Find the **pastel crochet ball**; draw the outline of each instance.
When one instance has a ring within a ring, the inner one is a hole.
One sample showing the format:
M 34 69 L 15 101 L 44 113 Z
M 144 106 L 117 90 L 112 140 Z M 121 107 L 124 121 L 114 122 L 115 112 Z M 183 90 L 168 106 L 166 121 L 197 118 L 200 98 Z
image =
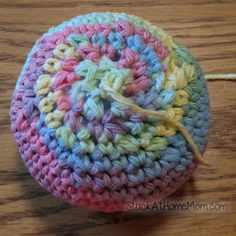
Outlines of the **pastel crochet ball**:
M 42 186 L 58 198 L 63 199 L 74 205 L 80 205 L 91 209 L 105 211 L 126 211 L 130 205 L 126 202 L 160 201 L 181 186 L 192 174 L 198 163 L 191 147 L 181 132 L 174 126 L 155 116 L 147 116 L 134 111 L 121 102 L 114 100 L 104 89 L 103 85 L 108 86 L 137 105 L 145 109 L 164 112 L 184 125 L 202 154 L 207 144 L 210 116 L 208 91 L 206 81 L 200 68 L 187 49 L 175 42 L 171 36 L 160 28 L 138 17 L 121 13 L 92 13 L 76 17 L 51 29 L 37 41 L 29 54 L 18 81 L 13 95 L 11 109 L 11 123 L 22 158 L 30 173 Z

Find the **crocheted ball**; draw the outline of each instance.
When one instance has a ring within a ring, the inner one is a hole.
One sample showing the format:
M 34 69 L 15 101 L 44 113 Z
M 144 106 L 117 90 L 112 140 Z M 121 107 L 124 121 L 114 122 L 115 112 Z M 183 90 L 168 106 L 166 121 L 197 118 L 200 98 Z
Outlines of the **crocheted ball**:
M 138 17 L 121 13 L 92 13 L 76 17 L 51 29 L 37 41 L 29 54 L 15 88 L 11 108 L 11 123 L 21 155 L 32 176 L 46 189 L 58 198 L 63 199 L 74 205 L 78 205 L 102 211 L 123 211 L 128 209 L 127 201 L 160 201 L 179 187 L 191 176 L 198 163 L 191 147 L 183 135 L 177 128 L 158 117 L 144 115 L 131 109 L 121 102 L 114 100 L 100 85 L 107 85 L 137 105 L 145 109 L 164 112 L 184 125 L 202 153 L 207 143 L 210 117 L 209 100 L 206 80 L 200 68 L 187 49 L 176 43 L 170 35 L 161 29 Z

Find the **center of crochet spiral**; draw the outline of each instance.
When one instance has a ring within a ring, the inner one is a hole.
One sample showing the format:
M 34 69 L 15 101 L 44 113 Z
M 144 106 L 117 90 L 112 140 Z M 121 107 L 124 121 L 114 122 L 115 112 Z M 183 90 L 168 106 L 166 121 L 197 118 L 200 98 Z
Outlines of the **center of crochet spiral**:
M 132 78 L 130 69 L 119 68 L 117 63 L 112 61 L 106 57 L 102 57 L 98 65 L 91 61 L 87 60 L 81 62 L 76 69 L 76 74 L 85 79 L 76 82 L 72 88 L 72 99 L 73 103 L 77 102 L 81 99 L 85 100 L 84 108 L 83 112 L 87 119 L 90 120 L 94 118 L 99 119 L 103 117 L 105 112 L 109 111 L 109 105 L 107 101 L 108 97 L 105 91 L 103 91 L 102 86 L 105 85 L 110 87 L 116 91 L 120 93 L 124 92 L 127 84 L 135 83 L 133 78 Z
M 141 114 L 133 112 L 125 105 L 111 99 L 103 89 L 104 85 L 125 96 L 130 98 L 141 107 L 154 110 L 162 109 L 167 111 L 171 116 L 178 120 L 182 119 L 183 113 L 179 106 L 185 105 L 187 93 L 182 90 L 178 93 L 175 88 L 181 87 L 175 81 L 171 82 L 171 74 L 169 82 L 165 84 L 165 71 L 167 67 L 164 63 L 164 59 L 168 55 L 168 51 L 160 41 L 142 28 L 137 28 L 129 22 L 117 21 L 112 29 L 106 24 L 79 26 L 78 33 L 71 34 L 66 38 L 64 43 L 59 44 L 53 51 L 52 57 L 47 59 L 43 66 L 45 73 L 38 78 L 35 90 L 38 96 L 45 96 L 38 105 L 41 112 L 41 121 L 43 120 L 51 132 L 50 136 L 54 135 L 61 149 L 73 148 L 76 154 L 100 152 L 104 154 L 110 154 L 116 150 L 120 153 L 133 153 L 141 151 L 156 153 L 153 157 L 158 158 L 157 152 L 166 148 L 167 144 L 165 137 L 175 134 L 176 128 L 155 117 L 146 117 Z M 178 107 L 173 107 L 172 102 Z

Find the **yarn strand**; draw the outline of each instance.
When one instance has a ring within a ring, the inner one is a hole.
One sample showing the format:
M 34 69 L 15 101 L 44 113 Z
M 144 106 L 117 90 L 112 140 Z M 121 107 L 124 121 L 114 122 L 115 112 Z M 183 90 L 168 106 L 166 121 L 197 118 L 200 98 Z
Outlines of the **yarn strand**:
M 101 87 L 105 90 L 106 90 L 109 95 L 115 100 L 121 103 L 126 105 L 131 109 L 136 112 L 143 113 L 141 114 L 149 116 L 151 115 L 155 115 L 159 117 L 166 122 L 171 124 L 178 129 L 179 129 L 191 146 L 194 152 L 199 163 L 206 166 L 210 166 L 209 162 L 203 158 L 202 154 L 200 153 L 199 149 L 193 140 L 191 136 L 187 130 L 184 125 L 183 125 L 179 122 L 173 119 L 169 116 L 165 114 L 162 112 L 144 109 L 139 106 L 135 104 L 129 99 L 125 97 L 110 87 L 105 84 L 102 84 Z
M 228 74 L 209 74 L 205 75 L 205 78 L 208 80 L 232 80 L 236 79 L 236 74 L 232 73 Z

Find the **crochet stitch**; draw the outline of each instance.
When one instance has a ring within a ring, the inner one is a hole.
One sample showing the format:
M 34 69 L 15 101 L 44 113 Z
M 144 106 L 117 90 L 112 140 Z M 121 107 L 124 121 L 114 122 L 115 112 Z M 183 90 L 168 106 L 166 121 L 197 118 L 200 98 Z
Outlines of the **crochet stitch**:
M 198 163 L 192 147 L 177 127 L 157 116 L 143 114 L 133 110 L 126 104 L 116 99 L 115 94 L 119 94 L 145 110 L 158 111 L 183 125 L 202 154 L 208 141 L 210 113 L 207 83 L 199 66 L 186 48 L 176 43 L 170 35 L 161 29 L 138 17 L 121 13 L 93 13 L 76 17 L 51 29 L 37 41 L 29 54 L 18 81 L 13 95 L 11 109 L 11 123 L 21 155 L 32 176 L 46 189 L 59 198 L 65 200 L 74 205 L 84 206 L 92 209 L 110 212 L 127 210 L 127 201 L 160 201 L 181 186 L 192 174 Z

